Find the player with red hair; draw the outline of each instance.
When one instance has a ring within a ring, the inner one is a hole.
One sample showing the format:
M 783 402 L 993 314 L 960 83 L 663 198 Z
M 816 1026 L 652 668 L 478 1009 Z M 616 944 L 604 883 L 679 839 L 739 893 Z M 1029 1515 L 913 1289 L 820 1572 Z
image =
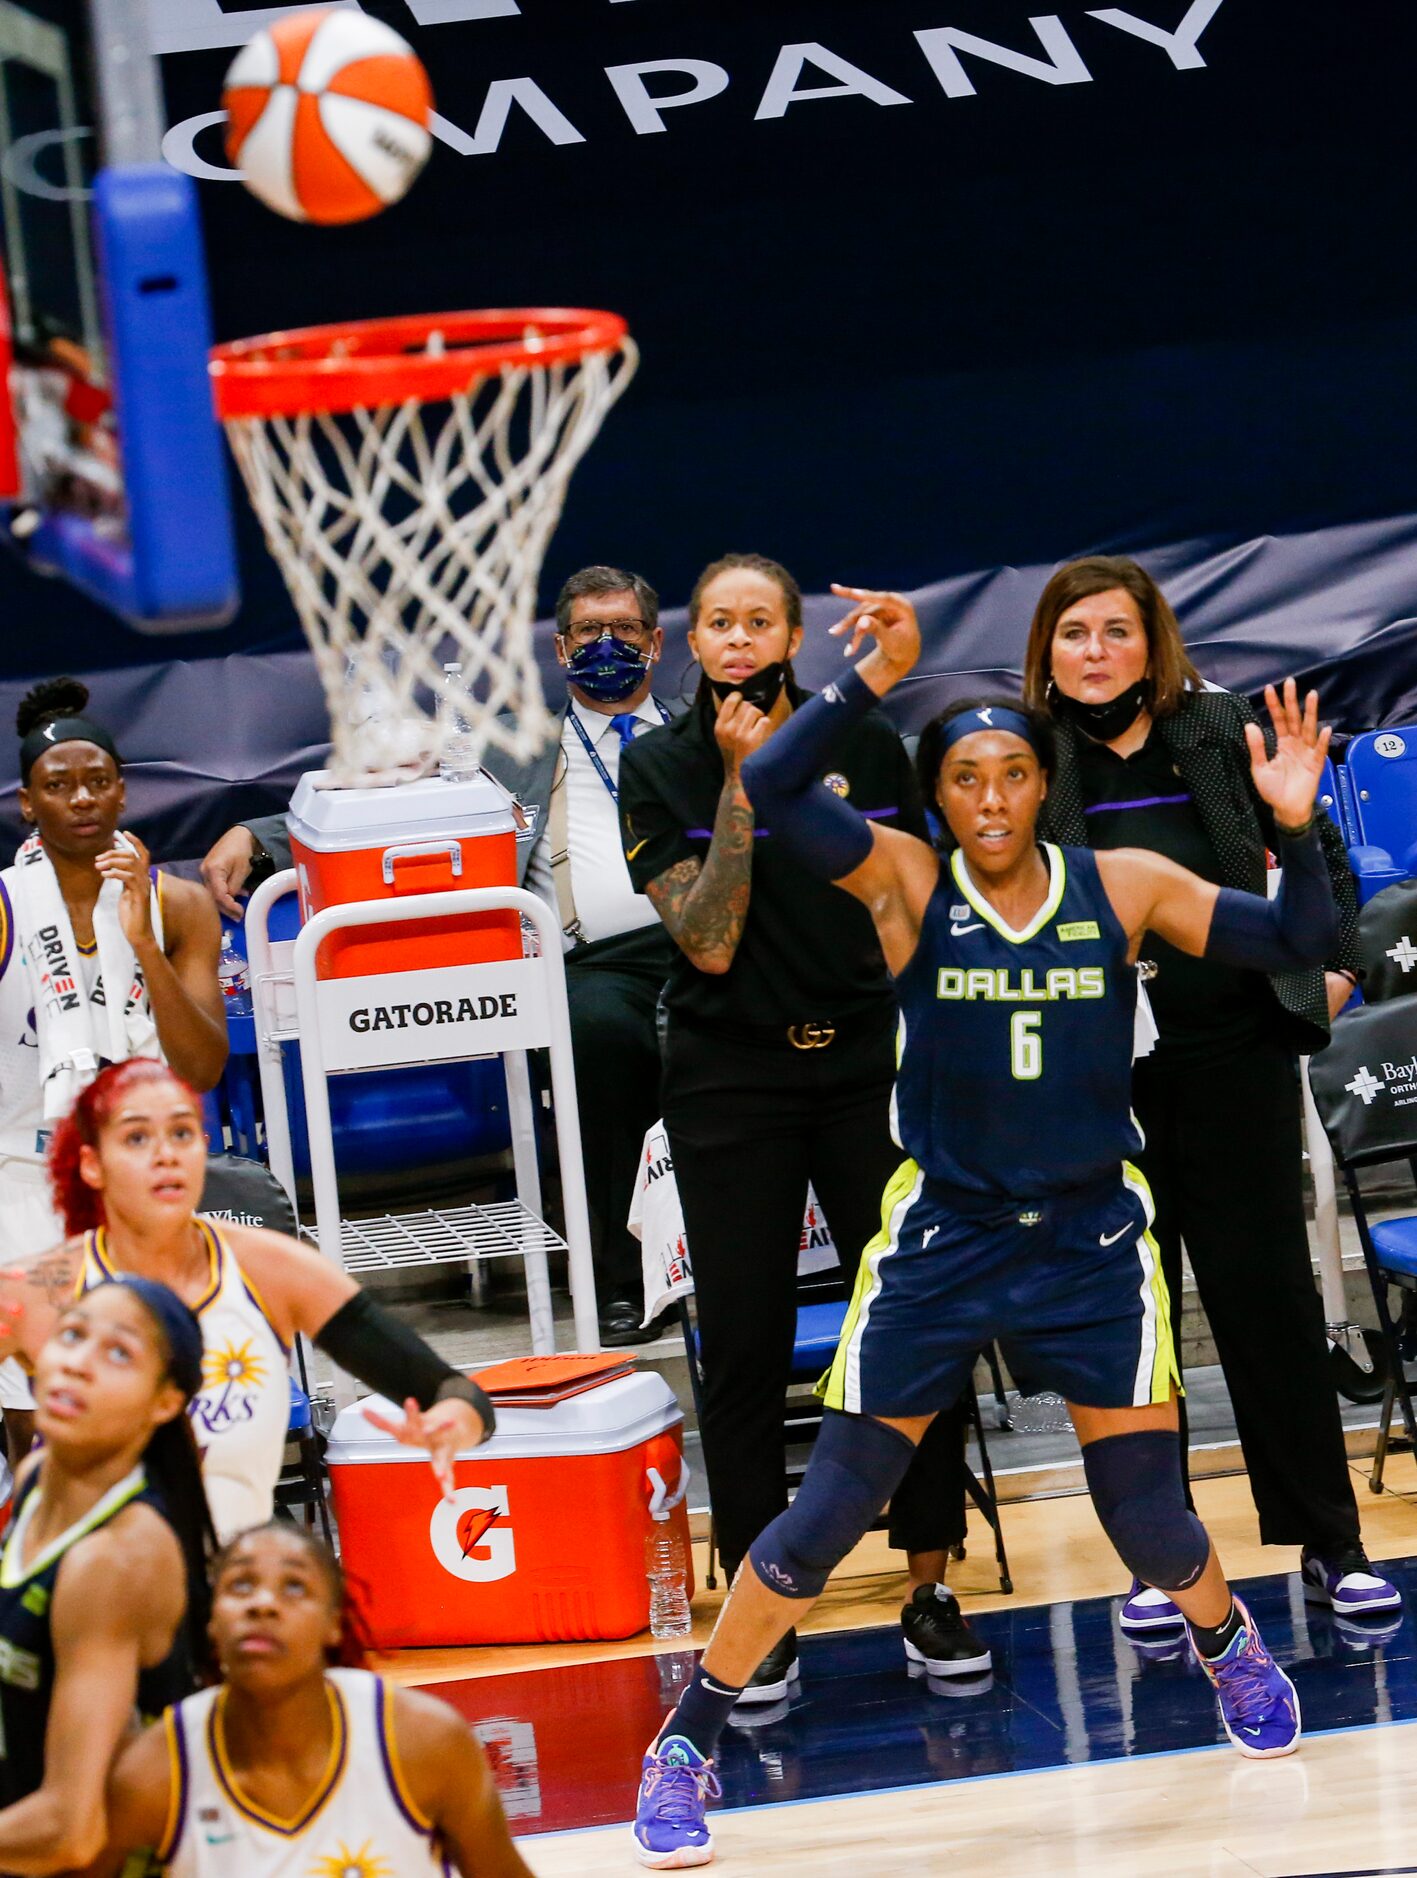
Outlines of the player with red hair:
M 200 1448 L 214 1525 L 223 1540 L 270 1519 L 289 1421 L 288 1363 L 294 1336 L 301 1333 L 369 1387 L 405 1405 L 404 1420 L 371 1419 L 402 1442 L 427 1449 L 444 1491 L 451 1493 L 453 1456 L 484 1441 L 495 1425 L 491 1404 L 478 1385 L 443 1362 L 415 1333 L 363 1291 L 341 1269 L 284 1234 L 246 1226 L 218 1225 L 196 1212 L 205 1182 L 207 1154 L 198 1097 L 168 1066 L 136 1057 L 103 1070 L 55 1130 L 49 1149 L 50 1176 L 69 1237 L 7 1283 L 16 1310 L 2 1332 L 26 1364 L 50 1332 L 58 1312 L 71 1297 L 119 1274 L 147 1277 L 167 1285 L 194 1311 L 202 1328 L 205 1375 L 189 1411 Z

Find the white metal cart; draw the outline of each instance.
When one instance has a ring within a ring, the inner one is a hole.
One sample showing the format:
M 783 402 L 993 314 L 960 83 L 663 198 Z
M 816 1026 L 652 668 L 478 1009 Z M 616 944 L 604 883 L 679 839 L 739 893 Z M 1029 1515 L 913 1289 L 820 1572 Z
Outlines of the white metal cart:
M 299 1041 L 316 1220 L 303 1230 L 323 1253 L 354 1275 L 518 1256 L 525 1270 L 533 1354 L 553 1354 L 556 1342 L 546 1254 L 557 1247 L 567 1251 L 577 1349 L 595 1350 L 599 1342 L 561 937 L 555 917 L 542 900 L 520 888 L 484 887 L 328 907 L 303 924 L 295 941 L 273 942 L 268 931 L 271 906 L 297 886 L 296 872 L 286 869 L 261 885 L 251 897 L 245 923 L 270 1168 L 295 1202 L 295 1177 L 281 1045 Z M 504 1061 L 517 1199 L 353 1220 L 341 1218 L 327 1080 L 330 1075 L 494 1055 Z M 351 927 L 408 923 L 510 909 L 539 940 L 536 952 L 504 960 L 359 977 L 319 978 L 317 951 L 328 935 Z M 532 1091 L 527 1051 L 548 1049 L 566 1231 L 564 1241 L 544 1223 Z

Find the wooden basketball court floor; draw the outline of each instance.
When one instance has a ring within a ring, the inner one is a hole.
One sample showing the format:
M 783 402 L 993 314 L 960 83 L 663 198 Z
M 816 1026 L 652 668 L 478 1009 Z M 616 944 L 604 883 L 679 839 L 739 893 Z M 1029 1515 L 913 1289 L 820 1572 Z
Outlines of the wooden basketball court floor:
M 725 1735 L 720 1764 L 725 1799 L 713 1815 L 718 1867 L 726 1878 L 773 1872 L 868 1873 L 890 1869 L 981 1878 L 1368 1878 L 1417 1871 L 1417 1471 L 1407 1455 L 1389 1462 L 1390 1494 L 1358 1493 L 1370 1555 L 1390 1560 L 1409 1607 L 1399 1619 L 1364 1627 L 1303 1603 L 1293 1551 L 1261 1547 L 1243 1477 L 1199 1482 L 1197 1504 L 1271 1645 L 1299 1687 L 1307 1732 L 1299 1755 L 1274 1763 L 1245 1762 L 1222 1740 L 1208 1683 L 1175 1640 L 1137 1649 L 1114 1623 L 1121 1574 L 1083 1497 L 1034 1500 L 1005 1509 L 1016 1595 L 1000 1596 L 989 1548 L 977 1532 L 951 1581 L 996 1660 L 993 1676 L 969 1688 L 908 1675 L 895 1623 L 902 1587 L 880 1535 L 864 1541 L 801 1637 L 802 1687 L 791 1703 Z M 406 1653 L 384 1666 L 401 1680 L 432 1688 L 473 1720 L 491 1753 L 511 1823 L 532 1870 L 544 1878 L 637 1870 L 626 1831 L 640 1755 L 693 1661 L 689 1652 L 637 1639 L 628 1643 Z M 695 1597 L 695 1642 L 705 1639 L 722 1591 Z

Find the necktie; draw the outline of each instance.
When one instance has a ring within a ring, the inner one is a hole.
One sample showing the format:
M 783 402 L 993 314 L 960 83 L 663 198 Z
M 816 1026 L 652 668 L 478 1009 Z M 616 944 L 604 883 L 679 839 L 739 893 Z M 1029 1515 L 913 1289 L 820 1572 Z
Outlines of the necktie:
M 623 713 L 612 716 L 611 723 L 620 736 L 622 748 L 633 740 L 640 726 L 641 721 L 635 713 Z

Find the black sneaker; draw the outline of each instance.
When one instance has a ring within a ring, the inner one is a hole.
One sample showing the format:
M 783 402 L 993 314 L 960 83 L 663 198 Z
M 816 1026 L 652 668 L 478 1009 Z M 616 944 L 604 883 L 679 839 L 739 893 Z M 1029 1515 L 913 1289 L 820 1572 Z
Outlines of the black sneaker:
M 781 1702 L 788 1696 L 791 1684 L 800 1681 L 796 1629 L 788 1631 L 784 1637 L 762 1661 L 744 1688 L 735 1708 Z
M 918 1586 L 900 1615 L 905 1653 L 910 1662 L 923 1664 L 931 1676 L 967 1676 L 991 1669 L 993 1656 L 970 1629 L 961 1612 L 958 1601 L 945 1584 Z

